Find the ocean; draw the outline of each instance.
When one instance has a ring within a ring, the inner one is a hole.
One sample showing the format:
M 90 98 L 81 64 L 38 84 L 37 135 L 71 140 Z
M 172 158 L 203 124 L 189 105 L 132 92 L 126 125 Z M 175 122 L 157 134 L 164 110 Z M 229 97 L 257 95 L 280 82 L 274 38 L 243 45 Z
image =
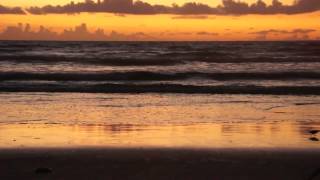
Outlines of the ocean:
M 34 42 L 12 41 L 1 41 L 0 46 L 0 91 L 27 92 L 88 92 L 123 93 L 172 93 L 253 94 L 320 94 L 320 82 L 320 42 Z
M 316 140 L 307 131 L 320 127 L 320 115 L 319 111 L 320 99 L 320 41 L 294 42 L 56 42 L 34 41 L 0 41 L 0 147 L 67 146 L 108 146 L 203 147 L 207 148 L 218 147 L 270 147 L 317 148 Z

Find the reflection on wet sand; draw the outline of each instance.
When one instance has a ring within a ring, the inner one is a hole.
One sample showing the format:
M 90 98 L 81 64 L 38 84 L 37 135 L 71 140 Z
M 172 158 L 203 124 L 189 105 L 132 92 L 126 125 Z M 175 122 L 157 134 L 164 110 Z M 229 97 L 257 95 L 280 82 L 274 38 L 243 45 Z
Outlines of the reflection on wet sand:
M 310 135 L 310 130 L 320 129 L 320 115 L 318 111 L 319 107 L 320 97 L 296 96 L 266 96 L 196 95 L 192 96 L 176 95 L 152 95 L 86 94 L 50 94 L 42 93 L 30 94 L 26 93 L 14 94 L 0 94 L 2 101 L 0 105 L 0 148 L 17 147 L 75 147 L 79 146 L 110 147 L 178 147 L 201 148 L 217 148 L 232 147 L 257 148 L 261 147 L 272 148 L 319 148 L 319 135 Z
M 214 148 L 222 148 L 226 147 L 239 148 L 318 148 L 317 137 L 311 137 L 307 131 L 301 131 L 302 126 L 288 122 L 281 122 L 276 124 L 268 123 L 251 123 L 229 124 L 222 123 L 213 124 L 173 125 L 159 125 L 161 126 L 145 125 L 115 124 L 111 125 L 52 125 L 34 124 L 30 125 L 22 124 L 0 125 L 0 147 L 4 148 L 9 147 L 84 147 L 88 146 L 99 147 L 163 147 Z M 309 127 L 315 128 L 319 128 L 319 125 L 309 125 Z

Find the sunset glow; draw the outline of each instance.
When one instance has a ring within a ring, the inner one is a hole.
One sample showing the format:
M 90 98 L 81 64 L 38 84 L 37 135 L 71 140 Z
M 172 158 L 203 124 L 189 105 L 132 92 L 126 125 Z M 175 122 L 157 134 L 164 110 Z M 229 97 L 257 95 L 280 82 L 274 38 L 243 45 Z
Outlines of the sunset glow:
M 320 0 L 21 0 L 2 0 L 0 7 L 0 180 L 43 179 L 67 179 L 86 180 L 90 179 L 139 180 L 204 180 L 208 179 L 241 180 L 295 180 L 320 178 L 320 22 Z
M 28 23 L 31 26 L 30 31 L 38 32 L 41 25 L 46 30 L 60 34 L 66 29 L 72 29 L 82 24 L 86 24 L 86 32 L 95 33 L 96 29 L 101 29 L 106 36 L 102 38 L 98 37 L 94 40 L 160 40 L 164 41 L 169 40 L 217 40 L 221 41 L 226 40 L 306 40 L 315 40 L 320 38 L 319 25 L 318 20 L 320 16 L 320 12 L 314 11 L 304 13 L 282 14 L 252 14 L 250 13 L 241 15 L 223 14 L 168 14 L 155 14 L 145 15 L 141 14 L 97 12 L 89 13 L 84 12 L 73 14 L 68 14 L 70 13 L 33 15 L 28 12 L 25 14 L 3 14 L 0 23 L 0 32 L 6 31 L 8 26 L 14 26 L 18 27 L 18 23 L 22 23 L 23 30 Z M 55 1 L 28 1 L 14 0 L 1 3 L 1 5 L 12 7 L 21 7 L 25 10 L 32 6 L 41 7 L 48 4 L 57 5 L 64 5 L 70 2 L 65 0 Z M 180 6 L 189 1 L 185 0 L 175 1 L 170 0 L 158 2 L 154 0 L 144 1 L 152 5 L 159 4 L 169 6 L 174 2 Z M 206 4 L 211 7 L 215 7 L 221 3 L 221 1 L 200 0 L 196 2 Z M 22 39 L 40 39 L 48 36 L 31 36 L 26 35 L 19 38 Z M 12 36 L 4 34 L 0 34 L 0 39 L 13 39 L 19 37 L 15 35 Z M 293 4 L 292 0 L 282 1 L 283 6 L 289 6 Z M 72 38 L 57 37 L 56 39 L 63 40 L 72 40 Z M 271 0 L 264 2 L 268 5 L 272 4 Z M 246 1 L 250 5 L 256 1 Z M 82 40 L 81 35 L 75 36 Z M 74 1 L 75 3 L 84 1 Z

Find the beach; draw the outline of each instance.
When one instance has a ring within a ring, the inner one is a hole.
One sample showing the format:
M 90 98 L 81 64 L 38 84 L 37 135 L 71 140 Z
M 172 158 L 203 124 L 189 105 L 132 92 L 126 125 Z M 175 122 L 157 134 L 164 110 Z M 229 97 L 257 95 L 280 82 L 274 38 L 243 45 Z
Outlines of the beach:
M 308 132 L 314 129 L 319 129 L 317 96 L 282 96 L 228 95 L 186 95 L 170 94 L 164 95 L 144 94 L 123 95 L 119 94 L 39 93 L 2 93 L 1 119 L 7 118 L 6 122 L 0 124 L 0 179 L 220 179 L 266 179 L 282 180 L 319 179 L 320 155 L 318 139 Z M 248 112 L 245 116 L 242 111 Z M 233 100 L 238 97 L 238 101 Z
M 0 141 L 0 179 L 169 179 L 225 179 L 312 180 L 319 179 L 320 157 L 319 135 L 320 123 L 319 69 L 320 65 L 318 46 L 319 42 L 179 42 L 48 42 L 0 41 Z
M 213 149 L 209 150 L 189 149 L 147 149 L 143 148 L 121 149 L 105 148 L 75 149 L 71 148 L 69 149 L 13 149 L 1 150 L 0 157 L 0 179 L 159 179 L 163 180 L 172 179 L 223 179 L 227 180 L 235 179 L 246 180 L 244 179 L 279 180 L 314 180 L 319 179 L 320 155 L 320 151 L 288 149 Z

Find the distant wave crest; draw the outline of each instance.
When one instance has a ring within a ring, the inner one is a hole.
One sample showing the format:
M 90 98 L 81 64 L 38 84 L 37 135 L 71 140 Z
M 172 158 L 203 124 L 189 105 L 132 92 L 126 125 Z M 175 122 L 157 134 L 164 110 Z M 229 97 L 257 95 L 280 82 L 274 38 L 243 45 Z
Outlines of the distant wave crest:
M 283 72 L 263 73 L 255 72 L 249 73 L 245 72 L 225 73 L 210 73 L 192 72 L 170 73 L 162 73 L 142 71 L 134 71 L 132 72 L 124 72 L 102 73 L 37 73 L 15 72 L 0 72 L 0 81 L 36 81 L 34 80 L 43 81 L 164 81 L 185 80 L 194 78 L 201 79 L 205 79 L 222 81 L 235 80 L 281 80 L 310 79 L 320 79 L 320 72 Z
M 0 84 L 0 92 L 66 92 L 89 93 L 173 93 L 196 94 L 255 94 L 278 95 L 320 95 L 320 86 L 301 86 L 297 87 L 293 86 L 277 87 L 249 86 L 197 86 L 191 85 L 169 84 L 148 84 L 144 85 L 126 84 L 112 84 L 86 85 L 87 86 L 80 85 L 76 85 L 48 84 L 44 83 L 40 85 L 34 85 L 18 84 L 14 86 L 4 86 Z

